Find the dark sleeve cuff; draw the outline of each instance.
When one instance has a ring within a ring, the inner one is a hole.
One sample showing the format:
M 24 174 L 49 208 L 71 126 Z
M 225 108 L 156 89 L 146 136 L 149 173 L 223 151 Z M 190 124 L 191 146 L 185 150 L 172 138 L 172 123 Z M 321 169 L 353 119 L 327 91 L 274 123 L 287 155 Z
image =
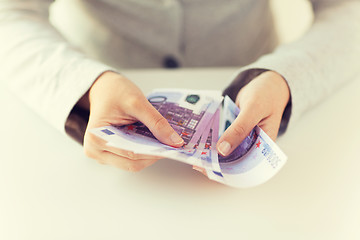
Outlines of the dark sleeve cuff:
M 89 118 L 89 111 L 82 108 L 76 105 L 75 106 L 70 113 L 67 120 L 65 124 L 65 130 L 68 135 L 76 141 L 82 145 L 83 145 L 84 137 L 88 122 Z

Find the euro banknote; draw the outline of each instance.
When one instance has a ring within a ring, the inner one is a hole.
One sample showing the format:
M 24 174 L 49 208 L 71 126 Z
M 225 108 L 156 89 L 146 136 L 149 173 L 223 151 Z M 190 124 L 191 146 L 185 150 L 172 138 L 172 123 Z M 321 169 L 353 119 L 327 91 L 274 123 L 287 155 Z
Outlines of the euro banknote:
M 237 148 L 229 155 L 225 157 L 219 155 L 219 163 L 225 184 L 235 187 L 240 187 L 240 188 L 256 186 L 267 181 L 275 175 L 283 167 L 287 160 L 287 156 L 283 152 L 276 144 L 260 127 L 256 126 Z M 224 99 L 222 118 L 220 124 L 220 130 L 219 135 L 221 135 L 235 120 L 240 111 L 236 104 L 227 96 Z
M 185 143 L 183 147 L 179 148 L 174 148 L 170 146 L 163 144 L 157 140 L 146 126 L 139 122 L 134 124 L 123 126 L 106 126 L 92 130 L 93 133 L 107 141 L 109 146 L 117 147 L 131 151 L 138 154 L 143 154 L 160 156 L 173 159 L 193 165 L 202 166 L 201 159 L 197 157 L 199 151 L 198 146 L 202 135 L 212 120 L 213 116 L 219 107 L 223 99 L 218 91 L 199 91 L 183 89 L 159 89 L 152 92 L 148 97 L 149 102 L 165 117 L 176 132 L 181 136 Z
M 287 157 L 273 141 L 257 125 L 245 140 L 227 157 L 220 156 L 216 149 L 216 143 L 225 130 L 233 123 L 240 111 L 228 96 L 224 98 L 216 91 L 205 91 L 182 89 L 159 89 L 153 91 L 148 97 L 149 102 L 163 115 L 178 134 L 183 138 L 185 143 L 183 147 L 176 148 L 163 144 L 157 140 L 144 124 L 139 123 L 123 126 L 106 126 L 90 130 L 96 135 L 107 141 L 109 146 L 127 150 L 135 153 L 160 156 L 204 168 L 209 179 L 234 187 L 243 188 L 255 186 L 265 182 L 276 174 L 286 162 Z

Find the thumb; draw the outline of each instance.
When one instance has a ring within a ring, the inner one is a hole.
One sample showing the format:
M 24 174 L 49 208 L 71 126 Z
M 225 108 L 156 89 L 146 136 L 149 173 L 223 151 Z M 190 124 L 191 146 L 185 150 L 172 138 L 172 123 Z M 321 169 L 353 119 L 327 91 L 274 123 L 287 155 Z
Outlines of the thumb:
M 179 147 L 183 145 L 184 141 L 175 131 L 164 117 L 146 100 L 133 114 L 136 118 L 149 128 L 149 129 L 156 138 L 163 143 L 175 147 Z
M 243 140 L 248 136 L 253 128 L 257 125 L 259 121 L 254 112 L 242 110 L 233 123 L 229 127 L 224 133 L 219 140 L 217 144 L 217 149 L 220 154 L 224 156 L 228 155 L 240 145 Z

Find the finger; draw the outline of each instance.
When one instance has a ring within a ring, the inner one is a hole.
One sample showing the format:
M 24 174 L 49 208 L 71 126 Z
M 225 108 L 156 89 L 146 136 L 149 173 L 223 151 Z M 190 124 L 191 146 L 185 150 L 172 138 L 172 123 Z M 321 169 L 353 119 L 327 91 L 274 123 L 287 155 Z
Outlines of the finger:
M 179 136 L 164 117 L 148 102 L 142 106 L 142 108 L 135 112 L 135 117 L 149 128 L 149 129 L 158 140 L 168 145 L 176 147 L 180 147 L 184 144 L 184 140 Z
M 129 160 L 128 158 L 122 157 L 110 152 L 105 151 L 100 154 L 100 158 L 103 159 L 104 162 L 108 164 L 116 167 L 123 170 L 133 172 L 137 172 L 153 164 L 159 160 L 139 160 L 133 161 L 135 160 Z
M 206 176 L 207 176 L 207 173 L 205 169 L 194 165 L 193 166 L 192 168 L 197 171 L 201 173 Z
M 274 141 L 275 141 L 277 137 L 281 121 L 281 116 L 278 116 L 272 115 L 264 121 L 262 121 L 257 125 Z
M 109 164 L 128 171 L 138 171 L 145 167 L 147 167 L 162 158 L 156 156 L 152 156 L 136 154 L 132 155 L 126 153 L 127 151 L 103 145 L 105 141 L 101 140 L 97 141 L 84 141 L 84 150 L 85 154 L 90 158 L 97 160 L 101 164 Z M 108 157 L 109 154 L 113 157 Z M 110 150 L 110 151 L 104 149 L 106 148 Z M 133 158 L 131 160 L 129 156 Z
M 105 150 L 106 151 L 111 152 L 119 156 L 133 160 L 142 160 L 146 159 L 151 160 L 159 160 L 163 158 L 163 157 L 151 155 L 137 154 L 131 151 L 126 150 L 122 149 L 116 147 L 108 146 L 106 141 L 97 136 L 92 133 L 90 133 L 88 137 L 89 141 L 85 141 L 84 143 L 84 147 L 89 148 L 93 148 L 97 150 L 97 151 L 101 151 Z M 91 143 L 91 146 L 88 144 Z
M 103 150 L 114 153 L 116 155 L 126 158 L 130 160 L 159 160 L 163 158 L 159 156 L 147 155 L 141 154 L 137 154 L 131 151 L 125 150 L 119 148 L 113 147 L 106 145 Z
M 250 110 L 253 108 L 248 108 L 248 110 L 242 110 L 235 120 L 224 133 L 219 140 L 217 144 L 217 149 L 220 154 L 224 156 L 228 155 L 248 136 L 251 131 L 259 122 L 261 118 L 257 112 Z
M 137 172 L 155 163 L 159 159 L 145 159 L 131 160 L 125 157 L 120 156 L 108 151 L 96 151 L 98 152 L 93 152 L 89 157 L 94 159 L 98 161 L 99 163 L 104 164 L 111 165 L 123 170 L 133 172 Z

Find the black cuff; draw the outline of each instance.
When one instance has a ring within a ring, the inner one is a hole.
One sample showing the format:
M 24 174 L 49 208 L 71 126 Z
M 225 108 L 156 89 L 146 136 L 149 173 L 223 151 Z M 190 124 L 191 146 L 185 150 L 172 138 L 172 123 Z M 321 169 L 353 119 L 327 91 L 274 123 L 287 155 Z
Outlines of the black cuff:
M 75 106 L 72 110 L 65 124 L 65 129 L 66 133 L 76 141 L 82 145 L 83 145 L 84 137 L 88 122 L 89 118 L 89 111 L 82 108 L 76 105 Z

